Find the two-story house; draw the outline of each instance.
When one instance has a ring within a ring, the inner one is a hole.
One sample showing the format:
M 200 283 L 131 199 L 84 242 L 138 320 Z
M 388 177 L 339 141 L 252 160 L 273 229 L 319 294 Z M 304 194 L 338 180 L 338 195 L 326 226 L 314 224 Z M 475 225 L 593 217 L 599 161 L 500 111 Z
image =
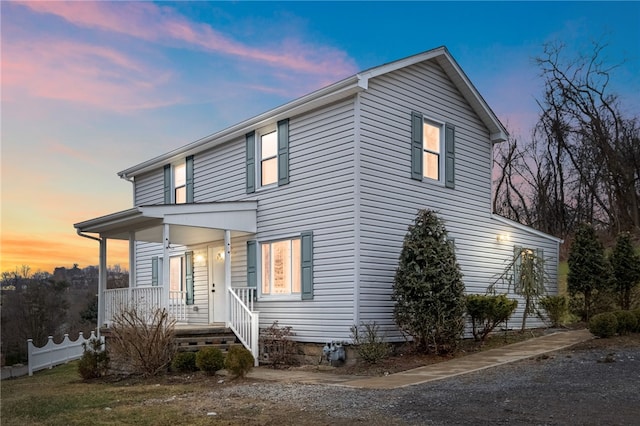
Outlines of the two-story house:
M 274 320 L 293 329 L 297 341 L 322 344 L 334 340 L 349 340 L 350 326 L 375 320 L 392 340 L 401 338 L 393 320 L 392 283 L 404 237 L 419 208 L 436 209 L 453 238 L 467 293 L 484 293 L 513 256 L 515 246 L 532 248 L 544 253 L 548 275 L 556 282 L 559 239 L 492 214 L 492 146 L 507 139 L 506 130 L 444 46 L 439 48 L 364 71 L 245 121 L 120 172 L 118 176 L 133 182 L 135 202 L 131 209 L 74 224 L 79 234 L 100 240 L 99 324 L 107 324 L 117 308 L 132 302 L 144 308 L 166 307 L 179 322 L 190 324 L 226 323 L 257 356 L 257 328 L 271 325 Z M 129 240 L 130 251 L 130 284 L 128 289 L 106 289 L 106 247 L 109 239 Z

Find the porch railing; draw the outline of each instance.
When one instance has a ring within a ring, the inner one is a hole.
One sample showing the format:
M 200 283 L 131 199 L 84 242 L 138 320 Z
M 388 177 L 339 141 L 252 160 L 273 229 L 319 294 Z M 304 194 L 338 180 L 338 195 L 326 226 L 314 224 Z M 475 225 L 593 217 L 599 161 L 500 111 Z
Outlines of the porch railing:
M 153 316 L 154 310 L 166 306 L 171 317 L 177 321 L 182 321 L 186 320 L 186 292 L 182 291 L 170 291 L 170 302 L 166 305 L 162 303 L 163 295 L 163 287 L 157 286 L 140 287 L 115 289 L 104 290 L 105 306 L 105 317 L 106 321 L 111 322 L 114 316 L 121 311 L 129 308 L 135 306 L 139 315 L 150 320 Z
M 186 292 L 184 291 L 170 291 L 169 313 L 172 318 L 179 322 L 182 321 L 186 321 L 187 317 Z
M 255 289 L 251 288 L 242 287 L 240 288 L 229 288 L 229 326 L 234 332 L 243 345 L 249 349 L 254 357 L 256 367 L 259 363 L 259 313 L 253 310 L 253 302 L 255 293 Z

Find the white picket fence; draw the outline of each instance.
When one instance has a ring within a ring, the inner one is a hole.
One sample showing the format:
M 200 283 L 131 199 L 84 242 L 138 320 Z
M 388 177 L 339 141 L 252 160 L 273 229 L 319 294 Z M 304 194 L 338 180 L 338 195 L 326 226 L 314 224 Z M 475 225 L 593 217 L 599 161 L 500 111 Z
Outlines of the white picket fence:
M 83 332 L 79 332 L 78 340 L 74 341 L 69 340 L 68 334 L 65 334 L 62 343 L 55 344 L 52 336 L 48 336 L 48 341 L 44 346 L 39 348 L 34 346 L 32 339 L 28 339 L 27 343 L 28 357 L 28 372 L 29 376 L 33 375 L 33 372 L 68 362 L 82 357 L 84 350 L 83 344 L 88 342 L 92 339 L 96 338 L 94 330 L 88 338 L 84 339 Z

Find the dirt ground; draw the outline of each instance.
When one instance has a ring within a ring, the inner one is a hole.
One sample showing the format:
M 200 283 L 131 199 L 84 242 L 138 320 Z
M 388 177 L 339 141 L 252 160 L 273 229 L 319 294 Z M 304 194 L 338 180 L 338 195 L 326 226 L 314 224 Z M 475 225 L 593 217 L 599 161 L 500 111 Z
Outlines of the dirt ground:
M 529 425 L 638 425 L 640 417 L 640 334 L 605 339 L 596 339 L 559 352 L 445 380 L 393 390 L 366 390 L 324 385 L 309 385 L 251 380 L 236 380 L 198 375 L 188 376 L 166 376 L 164 384 L 186 380 L 195 381 L 203 391 L 177 396 L 167 401 L 147 401 L 152 405 L 179 404 L 192 414 L 198 424 L 250 425 L 422 425 L 437 424 L 484 425 L 506 424 Z M 411 367 L 418 361 L 418 357 L 400 357 L 393 370 Z

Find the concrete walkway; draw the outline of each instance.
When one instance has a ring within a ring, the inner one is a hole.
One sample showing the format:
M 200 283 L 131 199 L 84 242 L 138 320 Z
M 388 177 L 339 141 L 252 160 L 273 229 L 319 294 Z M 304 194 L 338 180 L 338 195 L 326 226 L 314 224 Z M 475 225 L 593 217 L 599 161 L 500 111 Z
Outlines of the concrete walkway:
M 294 370 L 276 370 L 265 368 L 254 369 L 248 376 L 253 378 L 289 382 L 336 385 L 355 388 L 378 389 L 391 389 L 405 387 L 429 382 L 485 369 L 525 359 L 560 350 L 594 338 L 588 330 L 574 330 L 570 331 L 561 331 L 494 349 L 487 350 L 451 360 L 421 367 L 385 376 L 375 377 L 358 377 L 310 371 Z

